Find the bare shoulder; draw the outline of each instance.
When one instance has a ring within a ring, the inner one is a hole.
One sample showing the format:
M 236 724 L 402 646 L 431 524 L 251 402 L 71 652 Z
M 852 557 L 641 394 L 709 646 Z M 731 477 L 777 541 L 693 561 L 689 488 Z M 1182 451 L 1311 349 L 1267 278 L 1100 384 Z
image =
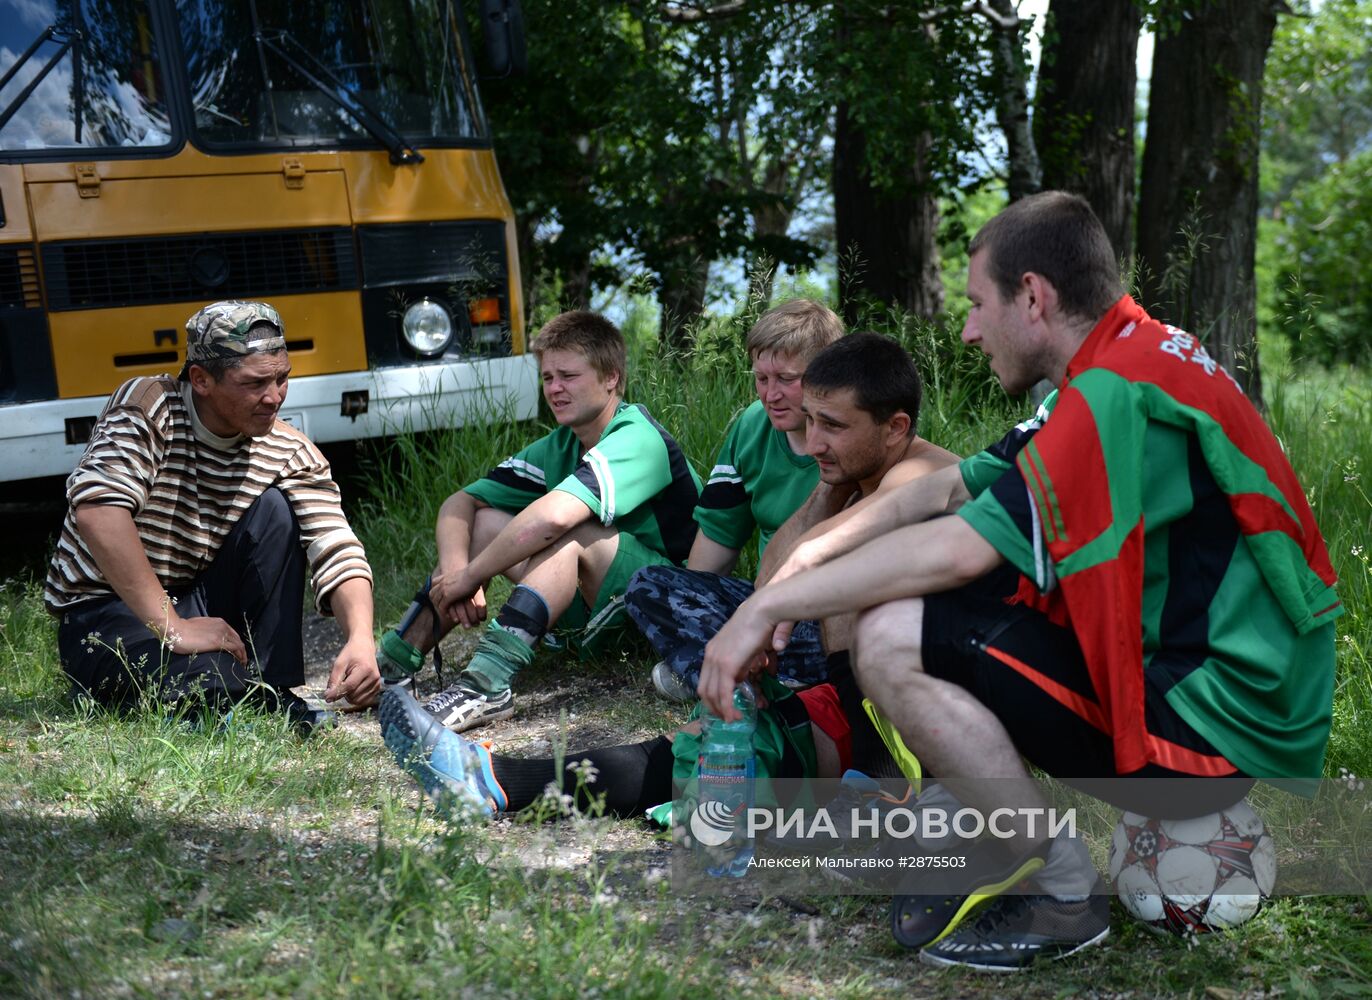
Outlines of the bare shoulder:
M 888 490 L 917 478 L 957 465 L 961 461 L 960 456 L 917 436 L 911 439 L 904 458 L 893 466 L 883 478 L 878 491 Z

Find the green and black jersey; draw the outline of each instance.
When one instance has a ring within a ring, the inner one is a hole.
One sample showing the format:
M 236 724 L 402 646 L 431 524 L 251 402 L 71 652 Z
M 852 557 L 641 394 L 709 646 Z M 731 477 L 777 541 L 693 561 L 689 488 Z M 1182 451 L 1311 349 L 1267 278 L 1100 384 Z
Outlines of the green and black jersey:
M 694 539 L 694 526 L 691 516 L 699 495 L 699 480 L 674 438 L 640 405 L 621 403 L 595 446 L 583 452 L 581 443 L 570 428 L 559 427 L 506 460 L 481 479 L 462 489 L 493 508 L 515 514 L 552 490 L 567 492 L 581 500 L 602 524 L 632 535 L 647 547 L 682 565 Z
M 748 406 L 730 427 L 695 511 L 695 519 L 706 536 L 716 543 L 735 550 L 744 548 L 755 529 L 759 532 L 759 557 L 777 529 L 803 504 L 818 483 L 818 467 L 812 456 L 794 454 L 784 433 L 773 428 L 760 399 Z

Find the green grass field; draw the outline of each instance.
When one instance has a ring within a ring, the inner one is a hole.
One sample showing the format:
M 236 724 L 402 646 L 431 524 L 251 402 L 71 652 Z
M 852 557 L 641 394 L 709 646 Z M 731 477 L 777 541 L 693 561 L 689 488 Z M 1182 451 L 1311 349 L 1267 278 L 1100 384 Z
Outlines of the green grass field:
M 194 730 L 150 708 L 121 718 L 70 705 L 56 660 L 53 624 L 41 607 L 41 565 L 27 579 L 9 579 L 0 591 L 0 996 L 568 996 L 992 996 L 1319 996 L 1372 994 L 1369 900 L 1360 896 L 1277 899 L 1241 930 L 1190 942 L 1153 937 L 1117 909 L 1108 945 L 1008 982 L 930 971 L 891 942 L 885 899 L 674 896 L 669 889 L 667 843 L 643 823 L 580 817 L 544 824 L 507 817 L 489 825 L 452 828 L 437 818 L 387 756 L 369 719 L 301 743 L 277 719 L 240 712 L 226 729 Z M 1358 370 L 1285 372 L 1274 351 L 1265 358 L 1270 417 L 1309 490 L 1339 572 L 1347 611 L 1338 624 L 1339 677 L 1327 774 L 1372 775 L 1372 667 L 1369 657 L 1372 575 L 1365 546 L 1372 535 L 1372 380 Z M 400 439 L 365 463 L 351 507 L 377 573 L 377 623 L 395 620 L 432 558 L 432 518 L 445 495 L 504 457 L 536 428 L 502 425 Z M 516 687 L 534 708 L 541 740 L 641 739 L 682 717 L 648 692 L 644 658 L 617 658 L 573 672 L 546 653 Z M 750 388 L 734 328 L 720 327 L 691 366 L 656 358 L 639 337 L 629 387 L 679 438 L 698 468 L 707 470 L 728 419 L 747 402 Z M 984 368 L 949 332 L 914 327 L 898 331 L 931 373 L 922 432 L 963 453 L 987 443 L 1024 407 L 1001 401 Z

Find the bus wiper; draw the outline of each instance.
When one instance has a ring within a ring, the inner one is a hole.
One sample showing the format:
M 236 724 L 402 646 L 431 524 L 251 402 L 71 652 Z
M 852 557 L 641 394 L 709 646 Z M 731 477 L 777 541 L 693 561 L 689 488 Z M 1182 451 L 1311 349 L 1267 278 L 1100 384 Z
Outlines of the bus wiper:
M 83 35 L 79 30 L 63 32 L 54 24 L 46 27 L 34 40 L 0 79 L 0 92 L 45 42 L 61 42 L 59 49 L 51 56 L 34 77 L 14 99 L 0 111 L 0 129 L 4 128 L 51 71 L 75 45 L 78 57 L 82 49 Z M 76 143 L 80 142 L 83 93 L 78 89 L 76 112 Z M 77 69 L 76 85 L 79 89 L 82 83 Z
M 392 125 L 356 93 L 349 91 L 342 80 L 299 43 L 285 29 L 270 33 L 259 31 L 254 35 L 258 44 L 274 53 L 341 109 L 352 117 L 369 133 L 389 150 L 391 163 L 399 165 L 423 163 L 424 158 Z M 300 60 L 291 55 L 281 43 L 291 46 L 300 52 L 317 70 L 317 75 Z

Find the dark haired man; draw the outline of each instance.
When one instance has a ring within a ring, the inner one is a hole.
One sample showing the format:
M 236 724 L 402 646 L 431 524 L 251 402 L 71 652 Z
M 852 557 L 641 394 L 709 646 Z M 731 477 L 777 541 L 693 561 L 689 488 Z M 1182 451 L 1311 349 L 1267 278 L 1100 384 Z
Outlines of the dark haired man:
M 288 689 L 305 681 L 300 613 L 307 562 L 319 611 L 337 615 L 347 639 L 333 664 L 326 695 L 362 706 L 374 701 L 380 689 L 372 637 L 371 575 L 364 553 L 343 514 L 327 461 L 302 433 L 276 418 L 286 395 L 290 366 L 280 316 L 266 303 L 225 301 L 201 309 L 187 320 L 187 359 L 178 379 L 166 376 L 134 378 L 112 394 L 66 487 L 70 507 L 46 582 L 45 603 L 60 620 L 58 640 L 62 663 L 74 686 L 107 704 L 126 705 L 144 692 L 174 704 L 198 693 L 213 705 L 229 703 L 251 692 L 272 707 L 285 707 L 302 727 L 318 720 Z
M 912 479 L 955 464 L 956 457 L 915 434 L 921 388 L 914 362 L 894 340 L 871 333 L 855 333 L 836 341 L 811 360 L 805 371 L 801 406 L 806 416 L 806 450 L 818 460 L 821 480 L 805 506 L 777 531 L 768 550 L 784 553 L 791 540 L 822 518 L 821 527 L 839 524 L 879 496 Z M 541 795 L 549 783 L 562 780 L 551 759 L 531 760 L 495 755 L 486 748 L 439 730 L 408 695 L 396 690 L 383 696 L 380 718 L 383 735 L 395 758 L 435 796 L 451 794 L 481 812 L 521 809 Z M 773 705 L 761 715 L 756 746 L 760 772 L 774 776 L 838 777 L 852 764 L 870 768 L 873 756 L 886 753 L 860 705 L 860 698 L 849 677 L 816 685 L 796 695 L 767 678 Z M 691 726 L 671 740 L 665 736 L 634 745 L 576 750 L 566 755 L 567 761 L 589 760 L 600 776 L 592 792 L 605 791 L 608 811 L 628 816 L 671 798 L 673 770 L 684 781 L 696 759 L 698 727 Z M 845 649 L 849 623 L 837 619 L 822 623 L 831 651 Z
M 1021 425 L 989 450 L 883 497 L 836 530 L 802 542 L 771 583 L 747 602 L 708 646 L 699 693 L 713 709 L 733 718 L 732 689 L 786 619 L 857 612 L 855 665 L 860 684 L 913 750 L 971 808 L 1044 806 L 1020 755 L 1059 778 L 1190 777 L 1186 794 L 1148 782 L 1117 782 L 1107 791 L 1118 805 L 1160 817 L 1208 814 L 1241 798 L 1256 778 L 1317 778 L 1330 728 L 1334 671 L 1333 620 L 1341 610 L 1327 553 L 1302 489 L 1275 439 L 1237 385 L 1189 334 L 1154 321 L 1122 291 L 1113 250 L 1084 199 L 1051 191 L 1012 204 L 985 226 L 971 243 L 965 342 L 982 347 L 1003 387 L 1014 394 L 1047 377 L 1060 387 L 1049 416 Z M 1020 824 L 1021 874 L 1034 873 L 1035 895 L 996 897 L 986 918 L 958 926 L 973 899 L 897 901 L 896 935 L 930 963 L 1006 972 L 1098 942 L 1108 934 L 1108 910 L 1080 841 Z
M 436 531 L 439 564 L 398 626 L 382 636 L 378 657 L 387 679 L 400 680 L 418 671 L 427 653 L 457 624 L 474 628 L 487 619 L 484 586 L 498 574 L 517 584 L 507 602 L 485 629 L 461 678 L 424 706 L 444 725 L 458 732 L 513 715 L 512 677 L 532 660 L 536 644 L 554 626 L 577 631 L 572 642 L 583 655 L 603 645 L 623 622 L 623 591 L 631 575 L 643 565 L 684 562 L 692 540 L 690 515 L 699 494 L 699 481 L 673 437 L 641 406 L 623 402 L 626 347 L 618 328 L 596 313 L 571 310 L 544 325 L 530 348 L 539 361 L 544 396 L 559 427 L 449 497 L 440 509 Z

